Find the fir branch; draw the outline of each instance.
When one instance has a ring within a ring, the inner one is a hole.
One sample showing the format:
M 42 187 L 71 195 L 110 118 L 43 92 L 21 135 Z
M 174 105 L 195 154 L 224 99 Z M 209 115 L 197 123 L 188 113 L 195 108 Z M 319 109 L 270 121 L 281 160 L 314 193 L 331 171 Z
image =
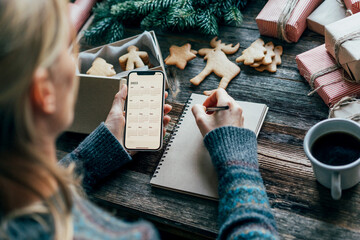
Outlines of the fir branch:
M 138 6 L 139 5 L 141 1 L 126 1 L 122 2 L 112 5 L 110 11 L 111 15 L 116 16 L 119 20 L 121 19 L 122 20 L 131 18 L 136 17 L 139 15 L 139 11 Z
M 234 5 L 240 10 L 243 10 L 247 4 L 250 0 L 249 1 L 247 0 L 235 0 L 234 3 L 235 1 Z
M 93 8 L 94 20 L 95 22 L 100 20 L 111 16 L 109 10 L 111 6 L 108 1 L 104 1 L 100 3 L 97 3 L 95 7 Z
M 193 6 L 198 7 L 205 7 L 209 5 L 211 1 L 212 0 L 193 0 Z
M 223 16 L 223 10 L 224 10 L 223 6 L 221 2 L 217 2 L 213 3 L 208 6 L 210 6 L 209 8 L 212 13 L 215 14 L 218 19 L 221 19 Z
M 111 26 L 113 19 L 109 17 L 98 21 L 88 30 L 87 29 L 84 33 L 84 36 L 87 42 L 93 45 L 97 44 L 102 42 L 107 33 L 107 31 Z
M 233 26 L 240 27 L 243 21 L 242 13 L 241 13 L 239 9 L 234 6 L 233 6 L 226 10 L 224 14 L 224 18 L 225 24 L 227 24 Z
M 109 43 L 115 42 L 120 40 L 122 39 L 124 34 L 124 30 L 123 23 L 120 21 L 114 21 L 111 26 L 108 30 L 106 34 L 106 42 Z
M 167 18 L 167 22 L 168 24 L 170 29 L 177 29 L 178 31 L 182 31 L 186 29 L 189 29 L 196 25 L 196 12 L 191 4 L 188 0 L 183 0 L 182 3 L 173 5 L 169 8 Z
M 172 30 L 182 31 L 190 29 L 199 29 L 201 33 L 212 35 L 218 35 L 218 24 L 221 20 L 226 24 L 230 24 L 234 26 L 240 26 L 242 19 L 242 15 L 240 11 L 247 4 L 248 0 L 138 0 L 134 1 L 128 0 L 105 0 L 97 4 L 93 11 L 95 16 L 93 26 L 85 32 L 85 37 L 88 43 L 92 44 L 105 41 L 112 42 L 122 38 L 124 24 L 140 24 L 142 28 L 148 29 L 152 29 L 156 28 L 164 30 Z
M 143 1 L 139 1 L 138 8 L 139 12 L 143 15 L 146 15 L 155 10 L 163 9 L 167 8 L 171 5 L 176 3 L 179 0 L 147 0 Z
M 166 30 L 167 28 L 167 24 L 166 19 L 168 12 L 163 9 L 159 8 L 152 12 L 144 18 L 141 22 L 141 28 L 150 30 L 151 29 L 157 29 Z
M 217 19 L 215 15 L 211 13 L 211 10 L 207 9 L 202 11 L 197 11 L 197 21 L 199 30 L 203 33 L 209 35 L 218 35 L 218 26 Z

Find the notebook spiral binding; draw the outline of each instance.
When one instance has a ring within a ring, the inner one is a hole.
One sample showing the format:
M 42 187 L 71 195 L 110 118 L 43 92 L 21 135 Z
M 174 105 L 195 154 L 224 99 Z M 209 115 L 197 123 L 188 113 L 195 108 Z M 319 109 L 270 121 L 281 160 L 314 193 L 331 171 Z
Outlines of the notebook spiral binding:
M 153 177 L 154 179 L 157 175 L 165 159 L 169 149 L 170 149 L 171 144 L 173 141 L 178 131 L 178 129 L 182 123 L 184 117 L 188 110 L 192 100 L 193 99 L 189 97 L 189 98 L 186 102 L 182 113 L 173 129 L 172 134 L 172 135 L 165 150 L 164 151 L 163 155 L 160 160 L 158 165 L 153 175 Z

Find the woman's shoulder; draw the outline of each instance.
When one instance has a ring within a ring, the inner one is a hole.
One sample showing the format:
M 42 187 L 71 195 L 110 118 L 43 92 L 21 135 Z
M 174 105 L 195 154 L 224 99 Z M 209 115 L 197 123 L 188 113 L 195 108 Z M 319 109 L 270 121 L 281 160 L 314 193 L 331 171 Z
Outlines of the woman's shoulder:
M 29 215 L 25 215 L 14 218 L 5 222 L 1 221 L 0 239 L 33 240 L 43 240 L 52 239 L 53 228 L 52 223 L 51 225 L 52 220 L 49 214 L 33 214 Z
M 159 239 L 158 232 L 152 224 L 146 221 L 142 220 L 134 222 L 126 222 L 101 209 L 97 206 L 85 198 L 76 195 L 74 202 L 73 210 L 74 236 L 83 239 L 116 239 L 120 237 L 123 239 Z

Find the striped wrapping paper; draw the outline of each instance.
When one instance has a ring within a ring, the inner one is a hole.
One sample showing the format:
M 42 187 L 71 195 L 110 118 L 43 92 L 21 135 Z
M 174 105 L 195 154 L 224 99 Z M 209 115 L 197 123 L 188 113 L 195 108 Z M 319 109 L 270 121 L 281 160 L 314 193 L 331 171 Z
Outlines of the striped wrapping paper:
M 306 28 L 306 19 L 311 13 L 323 0 L 299 0 L 286 25 L 285 29 L 287 38 L 293 42 L 297 42 L 302 34 Z M 262 35 L 273 37 L 277 37 L 277 22 L 288 0 L 269 0 L 256 18 L 256 20 L 259 30 Z
M 79 31 L 89 17 L 91 12 L 92 7 L 94 6 L 97 1 L 98 0 L 77 0 L 73 3 L 69 3 L 70 18 L 77 32 Z
M 303 53 L 296 56 L 296 60 L 300 74 L 309 82 L 312 74 L 336 64 L 335 60 L 327 51 L 324 44 L 322 45 Z M 342 81 L 320 88 L 317 92 L 327 105 L 330 107 L 332 106 L 345 96 L 360 96 L 360 84 L 352 83 L 342 80 Z M 332 72 L 326 74 L 315 79 L 314 84 L 316 88 L 321 85 L 327 84 L 335 81 L 342 78 L 343 69 L 339 69 Z
M 351 10 L 353 14 L 358 13 L 356 12 L 360 12 L 360 0 L 343 0 L 347 8 Z

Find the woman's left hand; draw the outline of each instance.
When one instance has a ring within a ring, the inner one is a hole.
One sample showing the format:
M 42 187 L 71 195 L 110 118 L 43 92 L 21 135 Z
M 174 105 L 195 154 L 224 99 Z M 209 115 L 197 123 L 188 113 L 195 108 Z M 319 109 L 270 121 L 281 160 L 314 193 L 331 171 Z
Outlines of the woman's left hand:
M 127 94 L 127 86 L 123 85 L 120 90 L 115 96 L 112 107 L 109 113 L 105 122 L 105 124 L 110 131 L 117 139 L 123 147 L 125 120 L 124 107 Z M 171 105 L 165 103 L 164 107 L 163 130 L 163 135 L 165 135 L 166 131 L 166 127 L 172 118 L 167 114 L 171 111 L 172 107 Z M 165 98 L 167 98 L 168 94 L 169 93 L 165 92 Z M 135 154 L 132 151 L 131 155 Z

